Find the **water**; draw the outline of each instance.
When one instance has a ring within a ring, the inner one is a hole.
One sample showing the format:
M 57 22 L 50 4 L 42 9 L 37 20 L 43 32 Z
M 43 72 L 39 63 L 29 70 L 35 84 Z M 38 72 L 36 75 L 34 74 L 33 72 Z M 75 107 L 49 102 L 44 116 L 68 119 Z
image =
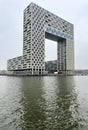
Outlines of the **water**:
M 67 77 L 63 76 L 59 77 L 58 76 L 32 77 L 7 77 L 3 76 L 2 78 L 0 75 L 0 130 L 88 130 L 88 77 L 80 77 L 82 76 L 76 77 L 78 76 L 74 77 L 67 76 Z

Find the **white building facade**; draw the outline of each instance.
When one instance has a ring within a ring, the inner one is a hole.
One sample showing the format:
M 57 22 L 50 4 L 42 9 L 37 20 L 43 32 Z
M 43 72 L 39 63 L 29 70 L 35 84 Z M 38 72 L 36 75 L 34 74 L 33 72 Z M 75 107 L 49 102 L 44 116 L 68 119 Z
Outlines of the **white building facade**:
M 57 71 L 63 71 L 74 70 L 74 29 L 73 24 L 70 23 L 63 19 L 44 9 L 33 3 L 32 3 L 24 10 L 24 14 L 23 33 L 23 56 L 22 56 L 8 60 L 7 65 L 7 69 L 11 71 L 20 71 L 27 70 L 32 74 L 37 73 L 41 74 L 44 73 L 45 69 L 45 38 L 53 40 L 57 42 Z

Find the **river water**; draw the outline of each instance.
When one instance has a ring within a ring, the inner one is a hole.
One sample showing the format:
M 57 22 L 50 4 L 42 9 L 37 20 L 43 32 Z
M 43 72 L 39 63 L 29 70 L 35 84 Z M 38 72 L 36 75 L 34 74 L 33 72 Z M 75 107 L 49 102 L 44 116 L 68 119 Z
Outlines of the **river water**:
M 88 130 L 88 77 L 86 76 L 74 76 L 76 77 L 68 76 L 55 76 L 35 77 L 14 77 L 0 76 L 0 130 Z

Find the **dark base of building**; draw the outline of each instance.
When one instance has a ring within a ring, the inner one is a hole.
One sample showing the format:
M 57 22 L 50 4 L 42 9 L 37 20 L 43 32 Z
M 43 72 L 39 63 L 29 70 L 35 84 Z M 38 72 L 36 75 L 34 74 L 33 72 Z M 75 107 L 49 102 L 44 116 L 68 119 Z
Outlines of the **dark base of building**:
M 10 72 L 14 75 L 25 75 L 23 76 L 27 75 L 25 76 L 29 75 L 27 76 L 36 75 L 43 75 L 48 74 L 44 71 L 46 70 L 37 69 L 39 70 L 35 69 L 37 70 L 29 69 L 27 70 L 18 70 L 8 71 Z
M 88 70 L 72 70 L 62 71 L 51 73 L 47 73 L 45 70 L 42 74 L 38 73 L 33 73 L 33 74 L 29 72 L 31 71 L 27 70 L 23 71 L 25 70 L 23 70 L 19 70 L 21 71 L 6 71 L 2 72 L 4 71 L 0 72 L 0 76 L 88 76 Z
M 72 71 L 62 70 L 64 71 L 60 70 L 61 71 L 53 70 L 54 71 L 50 70 L 49 71 L 38 69 L 40 70 L 33 70 L 29 69 L 31 70 L 18 70 L 8 71 L 8 74 L 15 75 L 21 76 L 19 75 L 24 76 L 37 76 L 50 75 L 66 75 L 70 74 L 70 75 L 74 72 Z

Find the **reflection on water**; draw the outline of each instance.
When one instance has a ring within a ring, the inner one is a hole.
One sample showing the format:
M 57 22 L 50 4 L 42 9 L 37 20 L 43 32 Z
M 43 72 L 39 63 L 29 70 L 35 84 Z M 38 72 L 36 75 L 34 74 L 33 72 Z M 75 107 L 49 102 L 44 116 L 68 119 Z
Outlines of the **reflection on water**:
M 21 85 L 20 79 L 13 77 L 15 78 L 11 77 L 0 77 L 0 130 L 16 130 L 16 126 L 17 128 L 20 123 L 20 117 L 21 113 L 20 112 L 22 109 L 22 107 L 19 102 L 21 98 L 21 93 L 20 89 Z
M 73 77 L 68 77 L 70 78 L 66 77 L 65 78 L 63 77 L 53 77 L 49 79 L 48 78 L 48 82 L 45 82 L 44 83 L 45 97 L 47 106 L 46 104 L 46 111 L 45 109 L 47 120 L 46 119 L 47 123 L 47 130 L 48 128 L 53 130 L 54 129 L 59 130 L 57 129 L 64 130 L 70 129 L 72 130 L 73 128 L 77 128 L 79 127 L 78 118 L 78 109 L 77 111 L 78 105 L 77 100 L 77 96 L 74 89 L 75 85 L 74 87 L 74 82 Z M 45 78 L 47 79 L 47 77 Z M 43 80 L 45 81 L 45 79 Z
M 28 130 L 30 128 L 32 130 L 41 129 L 41 130 L 45 127 L 44 126 L 45 117 L 43 103 L 44 105 L 44 99 L 42 97 L 43 92 L 42 91 L 42 83 L 41 78 L 37 77 L 39 78 L 36 77 L 36 78 L 31 77 L 33 78 L 26 78 L 22 80 L 23 86 L 22 85 L 23 98 L 21 102 L 23 106 L 23 111 L 22 122 L 21 126 L 26 130 Z
M 80 83 L 81 82 L 81 78 L 75 77 L 62 77 L 64 76 L 58 77 L 57 76 L 53 77 L 54 76 L 49 77 L 45 76 L 46 77 L 0 77 L 0 105 L 0 130 L 87 130 L 88 116 L 88 112 L 86 117 L 84 116 L 86 112 L 87 112 L 85 102 L 83 106 L 82 102 L 83 97 L 85 99 L 85 95 L 82 95 L 82 90 L 81 92 L 82 87 Z M 85 81 L 87 81 L 85 85 L 87 86 L 88 82 L 86 78 Z M 85 82 L 82 81 L 83 86 Z M 83 96 L 82 100 L 80 94 Z M 86 96 L 87 99 L 88 97 L 88 96 Z

